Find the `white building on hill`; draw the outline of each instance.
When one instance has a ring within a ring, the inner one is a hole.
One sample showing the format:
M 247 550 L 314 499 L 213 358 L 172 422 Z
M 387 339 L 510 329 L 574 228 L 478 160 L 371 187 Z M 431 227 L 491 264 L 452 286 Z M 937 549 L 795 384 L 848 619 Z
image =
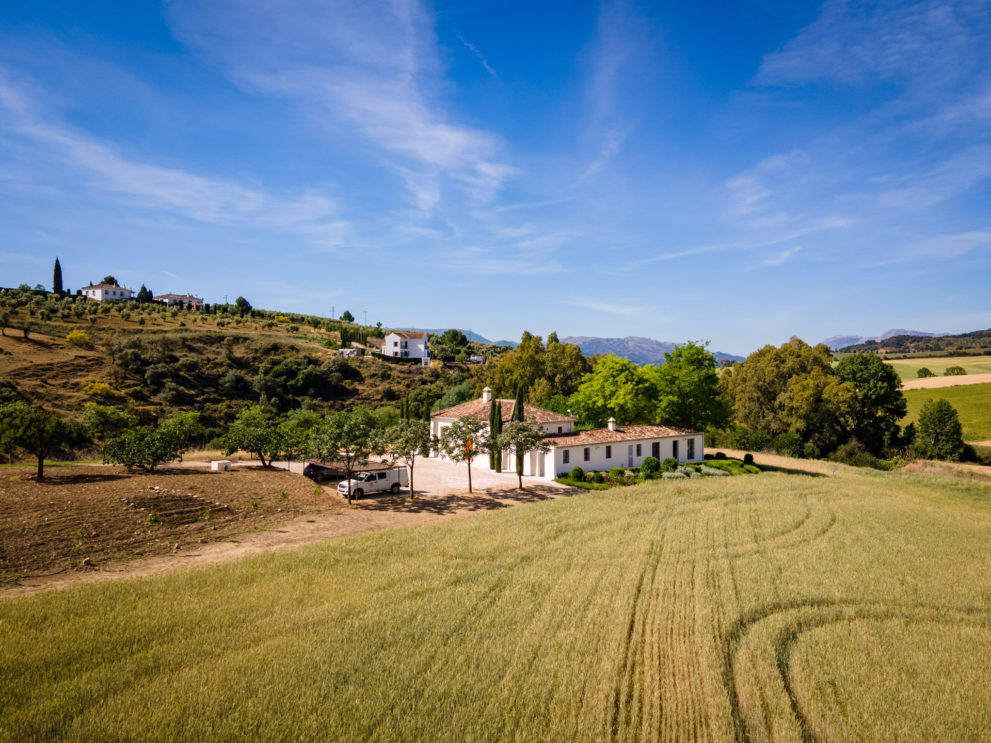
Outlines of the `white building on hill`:
M 548 479 L 568 474 L 575 465 L 585 470 L 603 470 L 615 467 L 637 468 L 648 455 L 661 460 L 671 456 L 682 462 L 702 460 L 704 452 L 703 434 L 695 430 L 657 425 L 633 425 L 619 428 L 611 418 L 607 428 L 574 431 L 575 418 L 525 403 L 525 418 L 544 429 L 548 453 L 529 452 L 524 459 L 524 475 Z M 439 438 L 443 429 L 462 416 L 488 421 L 492 398 L 491 389 L 484 388 L 483 397 L 431 414 L 431 433 Z M 516 401 L 503 399 L 501 412 L 503 422 L 508 423 L 511 419 Z M 502 466 L 504 472 L 515 471 L 515 458 L 512 452 L 504 452 Z M 472 466 L 489 469 L 488 457 L 484 455 L 475 459 Z
M 419 359 L 425 364 L 429 362 L 429 353 L 427 333 L 423 332 L 393 331 L 385 336 L 382 351 L 384 355 L 401 358 L 412 358 Z
M 102 284 L 86 286 L 81 291 L 83 296 L 97 301 L 114 300 L 133 299 L 135 292 L 127 288 L 111 284 Z

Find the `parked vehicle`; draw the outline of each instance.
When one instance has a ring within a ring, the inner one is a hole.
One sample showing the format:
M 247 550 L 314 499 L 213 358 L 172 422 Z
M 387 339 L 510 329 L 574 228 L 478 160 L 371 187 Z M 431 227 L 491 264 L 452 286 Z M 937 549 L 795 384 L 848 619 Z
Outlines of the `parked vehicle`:
M 359 473 L 353 480 L 342 480 L 338 485 L 337 490 L 339 494 L 347 495 L 349 486 L 353 497 L 360 498 L 363 494 L 389 491 L 394 494 L 398 493 L 402 487 L 408 487 L 408 471 L 406 467 L 395 467 L 388 469 Z
M 344 469 L 339 466 L 330 465 L 314 462 L 307 462 L 303 470 L 303 475 L 317 482 L 321 482 L 329 480 L 337 481 L 344 477 Z

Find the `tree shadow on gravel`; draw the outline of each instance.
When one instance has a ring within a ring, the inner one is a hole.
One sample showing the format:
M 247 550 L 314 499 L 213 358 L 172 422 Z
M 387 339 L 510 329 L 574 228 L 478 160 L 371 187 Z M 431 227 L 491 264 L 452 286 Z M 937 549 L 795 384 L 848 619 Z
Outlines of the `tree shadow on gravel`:
M 488 489 L 442 495 L 419 495 L 413 500 L 408 495 L 396 496 L 389 494 L 379 496 L 367 495 L 354 503 L 357 508 L 370 511 L 384 511 L 402 513 L 428 513 L 438 515 L 445 515 L 457 512 L 472 512 L 491 511 L 521 504 L 537 502 L 572 494 L 570 490 L 537 485 L 531 485 L 523 490 Z

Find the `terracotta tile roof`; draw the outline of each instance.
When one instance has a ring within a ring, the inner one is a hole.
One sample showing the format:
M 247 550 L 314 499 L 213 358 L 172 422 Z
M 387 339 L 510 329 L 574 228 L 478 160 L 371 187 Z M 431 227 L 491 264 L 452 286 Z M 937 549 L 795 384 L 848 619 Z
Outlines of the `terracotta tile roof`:
M 190 294 L 180 295 L 172 293 L 168 293 L 166 294 L 158 295 L 153 297 L 154 300 L 161 300 L 169 298 L 174 299 L 180 299 L 189 300 L 197 302 L 202 302 L 202 299 Z
M 392 331 L 389 335 L 395 335 L 401 338 L 408 339 L 426 339 L 427 335 L 425 332 L 399 331 Z
M 551 446 L 585 446 L 593 444 L 602 444 L 625 441 L 652 439 L 677 436 L 696 435 L 700 433 L 692 429 L 655 425 L 629 425 L 612 431 L 607 428 L 602 428 L 580 431 L 570 434 L 561 434 L 545 437 L 544 442 Z
M 431 418 L 458 418 L 464 416 L 488 421 L 490 402 L 479 398 L 436 412 L 432 414 Z M 546 423 L 576 420 L 572 417 L 525 403 L 524 408 L 525 419 L 541 423 Z M 501 413 L 503 422 L 509 422 L 512 418 L 512 414 L 515 407 L 515 400 L 509 399 L 501 399 L 502 406 Z
M 133 291 L 125 287 L 111 284 L 100 283 L 100 284 L 86 286 L 82 289 L 115 289 L 125 291 Z

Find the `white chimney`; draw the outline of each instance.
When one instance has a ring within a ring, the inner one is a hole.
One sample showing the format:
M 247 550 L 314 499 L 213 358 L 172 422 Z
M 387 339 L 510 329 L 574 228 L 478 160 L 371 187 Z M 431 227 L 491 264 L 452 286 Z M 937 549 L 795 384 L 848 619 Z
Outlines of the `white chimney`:
M 491 388 L 485 387 L 482 392 L 482 398 L 483 402 L 491 402 L 492 398 L 492 393 Z
M 608 428 L 611 432 L 616 430 L 616 422 L 615 418 L 611 417 L 608 421 Z

